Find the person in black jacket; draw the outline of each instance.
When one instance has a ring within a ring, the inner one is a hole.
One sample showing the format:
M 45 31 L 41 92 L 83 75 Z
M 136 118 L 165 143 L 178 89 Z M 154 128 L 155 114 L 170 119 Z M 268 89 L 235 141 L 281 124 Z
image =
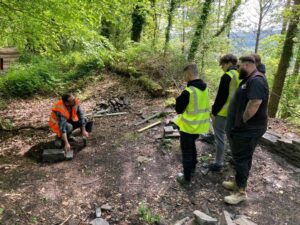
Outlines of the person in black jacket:
M 231 102 L 228 112 L 226 131 L 229 141 L 236 175 L 235 176 L 235 181 L 224 181 L 222 185 L 225 188 L 235 192 L 223 199 L 226 203 L 235 205 L 247 199 L 246 191 L 247 183 L 252 164 L 252 157 L 259 140 L 266 131 L 268 118 L 267 111 L 269 92 L 268 83 L 264 74 L 258 71 L 255 64 L 255 59 L 251 56 L 245 56 L 240 58 L 240 77 L 242 81 Z
M 216 153 L 215 162 L 207 166 L 212 171 L 216 172 L 220 171 L 224 164 L 224 151 L 225 147 L 224 146 L 225 130 L 227 114 L 227 110 L 230 101 L 234 93 L 233 88 L 230 89 L 230 85 L 233 87 L 233 82 L 235 82 L 235 90 L 238 86 L 238 81 L 237 83 L 238 78 L 237 65 L 237 57 L 231 54 L 227 54 L 227 55 L 222 56 L 219 63 L 224 73 L 221 77 L 218 90 L 215 101 L 212 107 L 212 115 L 215 138 Z
M 253 54 L 251 55 L 255 60 L 256 67 L 258 71 L 265 75 L 266 73 L 266 69 L 265 65 L 261 62 L 261 57 L 257 54 Z
M 182 152 L 183 173 L 178 173 L 176 179 L 182 186 L 186 187 L 190 185 L 191 177 L 195 172 L 197 161 L 197 156 L 195 140 L 199 137 L 199 133 L 190 132 L 187 130 L 182 130 L 179 126 L 180 132 L 180 144 Z M 187 87 L 191 89 L 197 89 L 203 92 L 206 91 L 207 87 L 206 83 L 202 80 L 199 77 L 197 66 L 196 64 L 191 64 L 184 68 L 184 76 L 187 83 Z M 175 108 L 177 114 L 184 114 L 189 104 L 199 104 L 199 102 L 190 102 L 190 98 L 195 96 L 190 96 L 190 92 L 185 89 L 177 98 Z M 209 110 L 207 107 L 207 115 L 208 119 L 207 124 L 207 133 L 209 128 Z M 208 106 L 208 95 L 206 99 L 199 99 L 197 100 L 202 102 L 206 101 Z M 197 92 L 192 92 L 195 94 Z

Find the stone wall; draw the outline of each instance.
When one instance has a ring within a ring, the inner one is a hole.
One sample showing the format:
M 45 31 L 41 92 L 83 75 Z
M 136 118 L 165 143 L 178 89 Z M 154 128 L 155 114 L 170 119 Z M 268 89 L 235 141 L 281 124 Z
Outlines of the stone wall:
M 261 140 L 261 144 L 267 146 L 267 147 L 270 151 L 280 155 L 283 157 L 289 162 L 294 165 L 298 167 L 300 167 L 300 139 L 295 137 L 286 138 L 281 135 L 274 132 L 268 130 L 264 135 Z

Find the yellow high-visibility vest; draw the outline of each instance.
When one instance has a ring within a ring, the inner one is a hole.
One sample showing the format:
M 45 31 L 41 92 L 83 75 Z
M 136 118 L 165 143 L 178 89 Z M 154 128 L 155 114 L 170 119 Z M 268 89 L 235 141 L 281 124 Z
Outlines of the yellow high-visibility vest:
M 189 92 L 189 103 L 183 113 L 177 116 L 174 120 L 175 124 L 179 127 L 180 131 L 191 134 L 201 134 L 208 133 L 210 124 L 209 102 L 208 95 L 208 91 L 207 87 L 204 91 L 192 86 L 189 86 L 184 89 Z
M 231 100 L 235 93 L 238 88 L 241 81 L 239 78 L 239 74 L 237 70 L 231 70 L 225 73 L 231 77 L 231 79 L 229 87 L 229 94 L 225 104 L 224 105 L 217 115 L 225 117 L 227 117 L 228 113 L 228 108 Z

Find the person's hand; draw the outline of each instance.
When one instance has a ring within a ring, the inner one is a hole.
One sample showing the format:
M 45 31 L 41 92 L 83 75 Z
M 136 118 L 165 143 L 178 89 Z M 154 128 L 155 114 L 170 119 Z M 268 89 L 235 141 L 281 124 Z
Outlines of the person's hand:
M 82 131 L 82 136 L 88 138 L 89 137 L 89 133 L 85 130 Z
M 66 143 L 64 147 L 64 149 L 65 153 L 66 153 L 71 150 L 71 147 L 69 143 Z

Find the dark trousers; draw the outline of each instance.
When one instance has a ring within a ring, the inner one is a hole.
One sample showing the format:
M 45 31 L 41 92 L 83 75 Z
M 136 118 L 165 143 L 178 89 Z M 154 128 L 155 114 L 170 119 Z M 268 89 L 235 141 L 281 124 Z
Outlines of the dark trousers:
M 182 154 L 182 159 L 184 176 L 186 180 L 186 181 L 190 181 L 192 172 L 194 172 L 196 167 L 197 162 L 197 157 L 196 146 L 195 142 L 199 135 L 193 134 L 189 134 L 184 132 L 180 132 L 180 142 Z
M 235 179 L 236 183 L 239 188 L 246 188 L 250 170 L 251 170 L 253 154 L 260 138 L 260 136 L 258 137 L 247 137 L 239 136 L 235 134 L 228 135 L 228 137 L 229 141 L 233 159 L 234 167 L 236 172 Z

